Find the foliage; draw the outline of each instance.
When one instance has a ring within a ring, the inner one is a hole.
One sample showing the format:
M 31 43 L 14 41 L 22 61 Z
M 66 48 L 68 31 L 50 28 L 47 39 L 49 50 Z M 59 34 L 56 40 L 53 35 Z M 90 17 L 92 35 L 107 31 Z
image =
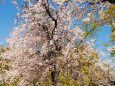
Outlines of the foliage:
M 112 27 L 112 34 L 110 36 L 113 42 L 114 40 L 115 42 L 115 5 L 111 5 L 107 11 L 106 10 L 104 18 Z

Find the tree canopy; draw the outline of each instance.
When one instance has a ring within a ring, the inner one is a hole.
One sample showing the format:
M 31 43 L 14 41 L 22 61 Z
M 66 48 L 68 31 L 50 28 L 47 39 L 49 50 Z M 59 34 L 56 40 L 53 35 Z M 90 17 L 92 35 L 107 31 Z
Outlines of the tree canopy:
M 98 86 L 103 81 L 107 80 L 109 76 L 108 73 L 108 67 L 99 60 L 101 51 L 93 47 L 95 41 L 92 37 L 98 30 L 98 26 L 101 26 L 105 24 L 109 24 L 113 26 L 113 32 L 111 36 L 113 41 L 114 39 L 113 35 L 114 33 L 114 6 L 109 3 L 110 2 L 114 5 L 114 1 L 110 0 L 107 3 L 107 0 L 93 0 L 95 1 L 87 0 L 24 0 L 24 6 L 20 10 L 22 11 L 18 13 L 17 19 L 19 20 L 15 24 L 15 26 L 10 38 L 6 41 L 9 43 L 8 49 L 10 49 L 2 55 L 3 59 L 8 61 L 8 69 L 5 70 L 6 77 L 3 77 L 3 81 L 6 86 L 62 86 Z M 13 3 L 18 6 L 19 4 L 17 0 L 13 0 Z

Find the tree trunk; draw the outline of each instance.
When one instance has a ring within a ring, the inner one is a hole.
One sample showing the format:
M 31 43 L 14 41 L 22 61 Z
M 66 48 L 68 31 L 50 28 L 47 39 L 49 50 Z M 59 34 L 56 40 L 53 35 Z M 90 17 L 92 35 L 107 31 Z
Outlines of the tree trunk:
M 55 66 L 54 64 L 53 69 L 51 72 L 52 84 L 52 86 L 58 86 L 58 74 L 59 76 L 56 65 Z
M 35 82 L 33 85 L 36 86 Z

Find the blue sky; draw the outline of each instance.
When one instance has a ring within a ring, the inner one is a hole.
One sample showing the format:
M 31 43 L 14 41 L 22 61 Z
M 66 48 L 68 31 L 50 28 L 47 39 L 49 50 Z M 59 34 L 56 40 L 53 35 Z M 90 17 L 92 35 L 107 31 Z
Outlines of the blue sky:
M 10 0 L 7 0 L 4 4 L 0 5 L 0 44 L 7 45 L 7 43 L 5 43 L 5 39 L 8 38 L 8 37 L 10 34 L 12 30 L 13 26 L 13 22 L 16 16 L 16 11 L 17 13 L 16 7 L 12 4 L 11 4 Z M 100 32 L 99 31 L 96 37 L 95 37 L 97 40 L 96 44 L 99 49 L 104 50 L 106 52 L 107 52 L 106 49 L 107 48 L 103 46 L 103 44 L 108 42 L 110 40 L 109 37 L 108 37 L 111 32 L 110 29 L 110 27 L 104 26 Z M 108 53 L 107 56 L 109 55 Z
M 9 36 L 9 35 L 12 30 L 13 24 L 13 22 L 15 18 L 16 13 L 16 9 L 14 5 L 12 4 L 11 4 L 10 0 L 7 0 L 4 4 L 0 4 L 0 45 L 2 42 L 5 46 L 6 44 L 5 42 L 5 45 L 3 41 Z
M 98 48 L 104 52 L 105 54 L 105 56 L 103 56 L 102 60 L 106 60 L 111 57 L 110 56 L 109 54 L 111 54 L 107 51 L 107 47 L 103 45 L 106 44 L 109 42 L 110 42 L 111 38 L 110 40 L 109 36 L 111 33 L 111 28 L 108 26 L 103 26 L 102 28 L 101 26 L 101 31 L 98 32 L 95 38 L 96 38 L 96 45 L 97 47 L 95 48 Z

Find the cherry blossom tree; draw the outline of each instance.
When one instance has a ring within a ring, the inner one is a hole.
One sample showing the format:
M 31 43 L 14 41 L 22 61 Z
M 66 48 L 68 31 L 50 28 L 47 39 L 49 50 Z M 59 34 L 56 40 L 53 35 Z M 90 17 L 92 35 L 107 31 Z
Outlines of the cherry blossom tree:
M 81 57 L 79 56 L 83 57 L 84 54 L 87 58 L 92 56 L 92 54 L 94 51 L 91 45 L 92 44 L 87 44 L 86 40 L 89 36 L 95 32 L 97 24 L 101 24 L 99 23 L 94 23 L 102 20 L 99 14 L 103 12 L 103 8 L 107 6 L 108 5 L 103 5 L 100 0 L 94 0 L 93 2 L 90 0 L 53 0 L 55 1 L 49 0 L 24 0 L 26 4 L 25 6 L 19 14 L 18 12 L 18 17 L 20 20 L 16 22 L 16 26 L 15 26 L 10 38 L 7 41 L 9 42 L 9 46 L 11 50 L 4 54 L 4 58 L 9 59 L 11 62 L 11 66 L 10 70 L 6 73 L 7 77 L 5 78 L 7 84 L 11 83 L 14 81 L 19 81 L 19 86 L 36 86 L 42 80 L 46 79 L 47 76 L 50 71 L 51 80 L 53 86 L 58 86 L 59 84 L 58 78 L 61 71 L 65 67 L 70 68 L 65 65 L 72 65 L 67 62 L 69 61 L 74 63 L 75 63 L 74 60 L 68 60 L 68 56 L 69 52 L 76 51 L 75 56 L 72 58 L 77 59 Z M 60 62 L 60 57 L 63 57 L 63 61 L 66 63 L 60 68 L 61 63 Z M 77 68 L 77 65 L 75 65 L 75 68 Z

